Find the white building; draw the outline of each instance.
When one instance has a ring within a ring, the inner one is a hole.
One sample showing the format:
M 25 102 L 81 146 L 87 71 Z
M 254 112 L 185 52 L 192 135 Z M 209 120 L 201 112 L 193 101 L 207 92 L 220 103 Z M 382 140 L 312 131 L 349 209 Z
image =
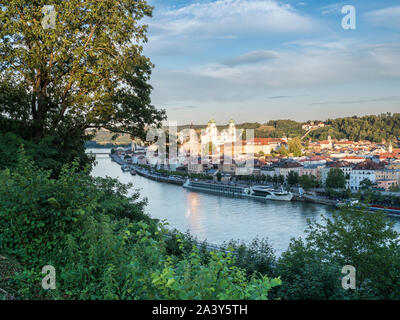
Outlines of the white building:
M 321 169 L 320 173 L 321 175 L 321 182 L 325 185 L 329 172 L 332 169 L 337 168 L 341 170 L 346 178 L 351 177 L 351 173 L 353 169 L 353 167 L 350 163 L 341 161 L 339 162 L 332 163 L 325 167 Z M 350 188 L 350 179 L 346 179 L 346 188 Z
M 370 160 L 367 160 L 363 162 L 356 165 L 351 172 L 350 177 L 350 188 L 352 191 L 356 191 L 360 189 L 361 185 L 361 182 L 366 179 L 370 180 L 374 185 L 376 181 L 376 171 L 380 169 L 382 169 L 383 166 L 374 162 Z
M 236 130 L 234 120 L 231 119 L 229 122 L 228 128 L 223 130 L 219 133 L 215 120 L 213 119 L 209 121 L 206 129 L 202 130 L 201 141 L 201 145 L 204 146 L 211 142 L 215 147 L 217 149 L 212 151 L 220 152 L 220 147 L 227 143 L 236 143 L 240 137 L 240 131 Z

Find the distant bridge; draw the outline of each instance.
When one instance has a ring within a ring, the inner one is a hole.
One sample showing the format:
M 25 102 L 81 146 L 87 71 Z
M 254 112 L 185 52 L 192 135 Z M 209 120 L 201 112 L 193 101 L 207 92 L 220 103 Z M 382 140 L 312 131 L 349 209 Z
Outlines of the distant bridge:
M 301 138 L 302 141 L 310 132 L 315 130 L 319 128 L 312 128 L 308 130 Z

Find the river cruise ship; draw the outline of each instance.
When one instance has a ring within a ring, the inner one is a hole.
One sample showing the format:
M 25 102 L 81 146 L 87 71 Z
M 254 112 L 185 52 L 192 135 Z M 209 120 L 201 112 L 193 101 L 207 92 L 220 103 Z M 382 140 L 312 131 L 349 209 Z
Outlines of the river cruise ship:
M 258 199 L 265 200 L 270 200 L 291 201 L 293 196 L 292 193 L 281 190 L 282 191 L 277 191 L 269 187 L 263 186 L 256 186 L 248 187 L 235 184 L 227 184 L 219 183 L 211 181 L 203 181 L 187 179 L 183 186 L 183 187 L 191 190 L 208 192 L 218 194 L 231 196 L 235 196 Z
M 287 201 L 291 201 L 293 197 L 293 195 L 291 192 L 285 191 L 282 188 L 280 191 L 276 191 L 276 190 L 269 187 L 263 186 L 255 186 L 245 190 L 246 193 L 248 193 L 253 196 L 258 197 L 265 198 L 269 200 Z

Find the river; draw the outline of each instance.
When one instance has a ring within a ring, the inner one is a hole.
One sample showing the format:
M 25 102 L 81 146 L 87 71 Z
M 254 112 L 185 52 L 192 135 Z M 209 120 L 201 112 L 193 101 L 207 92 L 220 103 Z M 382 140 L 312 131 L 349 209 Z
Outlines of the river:
M 290 239 L 303 236 L 306 228 L 308 219 L 314 219 L 321 222 L 321 215 L 331 217 L 333 208 L 317 204 L 293 201 L 289 202 L 281 202 L 275 201 L 261 202 L 249 199 L 233 198 L 198 192 L 190 191 L 179 186 L 153 181 L 137 175 L 133 176 L 128 172 L 124 174 L 118 164 L 112 161 L 108 155 L 96 155 L 97 165 L 93 168 L 92 175 L 103 177 L 109 176 L 115 178 L 124 183 L 133 183 L 135 189 L 140 189 L 141 197 L 148 198 L 147 212 L 151 217 L 167 220 L 170 228 L 175 228 L 183 232 L 188 230 L 201 241 L 205 240 L 214 244 L 220 244 L 231 239 L 241 240 L 249 242 L 256 237 L 267 238 L 278 254 L 287 249 Z M 400 219 L 393 218 L 396 224 L 395 228 L 400 232 Z M 108 152 L 108 149 L 91 149 L 87 151 L 98 152 Z

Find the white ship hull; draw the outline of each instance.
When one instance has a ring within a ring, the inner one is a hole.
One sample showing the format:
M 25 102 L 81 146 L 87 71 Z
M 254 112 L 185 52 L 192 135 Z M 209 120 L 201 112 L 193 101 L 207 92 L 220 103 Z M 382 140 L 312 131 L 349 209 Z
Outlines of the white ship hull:
M 268 200 L 285 201 L 291 201 L 294 195 L 290 192 L 283 191 L 276 191 L 270 188 L 263 186 L 254 186 L 249 189 L 249 191 L 250 195 L 261 198 L 264 198 Z
M 282 195 L 278 196 L 274 195 L 270 195 L 266 196 L 266 199 L 270 200 L 287 201 L 291 201 L 293 197 L 292 193 L 288 193 L 287 195 Z
M 291 201 L 293 197 L 292 193 L 284 191 L 277 191 L 263 186 L 248 188 L 228 185 L 224 185 L 212 183 L 192 181 L 191 182 L 188 178 L 182 187 L 197 191 L 201 191 L 230 196 L 236 196 L 261 200 Z

